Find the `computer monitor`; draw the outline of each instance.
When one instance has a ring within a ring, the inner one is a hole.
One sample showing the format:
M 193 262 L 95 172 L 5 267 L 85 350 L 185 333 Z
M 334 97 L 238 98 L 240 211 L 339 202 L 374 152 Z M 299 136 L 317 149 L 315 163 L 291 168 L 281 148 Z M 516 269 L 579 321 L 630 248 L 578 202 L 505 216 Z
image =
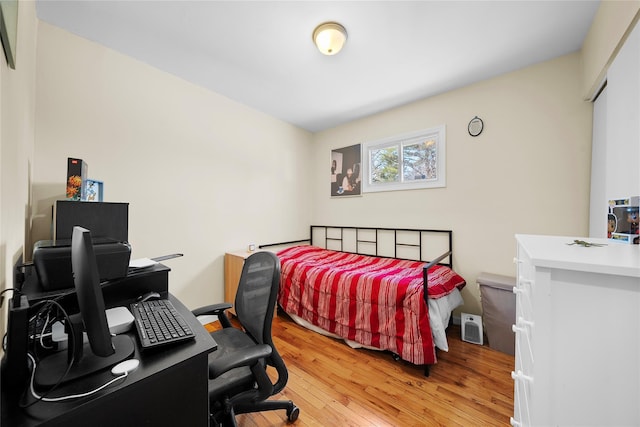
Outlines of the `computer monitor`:
M 98 269 L 90 231 L 76 225 L 73 229 L 71 255 L 71 260 L 74 283 L 80 311 L 91 349 L 95 355 L 105 357 L 112 355 L 115 351 L 113 346 L 106 316 L 104 299 L 100 285 Z
M 73 230 L 71 254 L 71 258 L 74 281 L 80 312 L 70 316 L 70 324 L 66 326 L 70 336 L 68 346 L 69 351 L 54 354 L 42 360 L 37 370 L 35 379 L 36 383 L 43 386 L 54 385 L 59 381 L 69 381 L 109 367 L 129 357 L 134 351 L 134 345 L 132 339 L 125 335 L 111 336 L 106 316 L 104 300 L 100 284 L 97 264 L 90 231 L 76 225 Z M 87 333 L 88 345 L 83 344 L 83 329 Z M 67 374 L 62 376 L 71 362 L 73 362 Z

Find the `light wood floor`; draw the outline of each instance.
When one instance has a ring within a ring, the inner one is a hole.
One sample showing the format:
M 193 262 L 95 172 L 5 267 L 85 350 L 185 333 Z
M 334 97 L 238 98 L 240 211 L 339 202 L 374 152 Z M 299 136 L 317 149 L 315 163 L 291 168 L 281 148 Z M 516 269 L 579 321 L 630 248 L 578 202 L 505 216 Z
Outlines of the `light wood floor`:
M 423 368 L 401 361 L 395 361 L 389 353 L 350 348 L 342 342 L 316 334 L 297 325 L 285 314 L 279 313 L 273 324 L 274 342 L 286 363 L 289 373 L 289 381 L 286 388 L 278 397 L 282 399 L 291 399 L 300 409 L 300 416 L 294 424 L 288 424 L 284 411 L 238 415 L 238 425 L 247 427 L 266 426 L 414 426 L 508 426 L 513 412 L 513 383 L 510 374 L 514 367 L 514 358 L 485 346 L 479 346 L 461 341 L 459 327 L 453 326 L 448 328 L 449 353 L 437 351 L 438 363 L 431 368 L 430 376 L 425 378 Z

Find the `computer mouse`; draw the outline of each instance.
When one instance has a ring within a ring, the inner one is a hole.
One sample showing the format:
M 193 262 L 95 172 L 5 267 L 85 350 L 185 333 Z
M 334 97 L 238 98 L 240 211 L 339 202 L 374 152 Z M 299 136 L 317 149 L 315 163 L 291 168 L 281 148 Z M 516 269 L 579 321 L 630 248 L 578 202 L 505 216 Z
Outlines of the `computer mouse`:
M 128 373 L 136 369 L 139 365 L 139 359 L 129 359 L 115 365 L 111 370 L 111 373 L 116 376 L 122 375 L 123 374 Z

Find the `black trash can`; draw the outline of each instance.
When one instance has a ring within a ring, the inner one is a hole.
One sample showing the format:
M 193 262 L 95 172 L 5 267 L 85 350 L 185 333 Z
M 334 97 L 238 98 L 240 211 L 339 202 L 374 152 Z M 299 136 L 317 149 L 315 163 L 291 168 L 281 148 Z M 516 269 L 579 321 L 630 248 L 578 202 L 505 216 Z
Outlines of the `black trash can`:
M 476 278 L 480 289 L 481 300 L 483 312 L 483 320 L 485 333 L 490 347 L 500 351 L 511 355 L 515 355 L 515 335 L 512 328 L 516 321 L 516 299 L 513 289 L 516 284 L 516 279 L 512 277 L 486 273 L 482 273 Z

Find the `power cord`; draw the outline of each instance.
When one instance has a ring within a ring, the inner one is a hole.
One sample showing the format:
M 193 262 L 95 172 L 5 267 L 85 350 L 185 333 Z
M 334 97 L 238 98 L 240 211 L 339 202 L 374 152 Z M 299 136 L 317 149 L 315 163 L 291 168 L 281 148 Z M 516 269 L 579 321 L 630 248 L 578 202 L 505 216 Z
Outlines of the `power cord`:
M 37 367 L 35 359 L 29 352 L 27 357 L 29 357 L 33 366 L 30 381 L 30 391 L 32 396 L 38 400 L 34 401 L 29 406 L 40 401 L 49 402 L 57 402 L 81 398 L 89 396 L 98 392 L 118 381 L 127 377 L 129 373 L 125 372 L 119 376 L 114 378 L 97 388 L 87 392 L 78 394 L 55 397 L 45 397 L 46 394 L 41 396 L 36 393 L 34 386 L 34 380 L 36 368 Z M 51 391 L 50 389 L 47 394 Z
M 42 395 L 38 394 L 35 390 L 34 382 L 37 365 L 36 357 L 28 351 L 27 356 L 31 363 L 32 367 L 29 388 L 30 393 L 36 400 L 26 404 L 20 404 L 20 408 L 27 408 L 39 402 L 58 402 L 86 397 L 96 393 L 120 380 L 125 379 L 129 374 L 125 372 L 93 390 L 87 392 L 72 395 L 53 397 L 46 397 L 51 393 L 62 383 L 69 373 L 75 361 L 73 350 L 71 356 L 64 373 L 62 373 L 57 382 Z M 65 321 L 71 325 L 70 317 L 58 301 L 68 294 L 62 294 L 54 299 L 42 301 L 33 306 L 31 309 L 39 307 L 34 315 L 30 319 L 30 323 L 40 316 L 45 316 L 45 321 L 41 331 L 34 331 L 31 340 L 34 345 L 34 350 L 37 354 L 37 349 L 35 345 L 38 342 L 45 350 L 47 347 L 42 340 L 44 338 L 46 326 L 61 314 Z M 68 343 L 72 350 L 83 343 L 77 343 L 73 334 L 69 334 Z M 0 292 L 0 308 L 4 297 L 4 293 L 10 290 L 22 294 L 17 288 L 8 288 Z M 58 315 L 52 316 L 51 310 L 55 307 L 59 311 Z M 6 343 L 6 333 L 2 343 L 4 349 Z
M 20 290 L 20 289 L 14 287 L 10 287 L 0 291 L 0 309 L 4 303 L 5 295 L 4 295 L 6 292 L 13 291 L 15 295 L 16 294 L 23 295 L 23 294 Z
M 51 335 L 52 334 L 46 332 L 49 325 L 63 319 L 68 324 L 70 324 L 69 316 L 65 310 L 58 301 L 60 297 L 55 299 L 42 301 L 35 304 L 31 309 L 37 309 L 35 313 L 29 319 L 30 324 L 33 323 L 33 333 L 29 335 L 30 340 L 33 344 L 33 350 L 35 355 L 37 356 L 37 348 L 36 344 L 40 344 L 40 347 L 44 349 L 51 349 L 51 347 L 44 342 L 44 337 Z M 75 346 L 76 344 L 71 338 L 70 343 Z M 52 312 L 55 307 L 58 312 Z M 39 324 L 39 319 L 43 323 Z
M 55 385 L 54 385 L 41 396 L 40 396 L 34 401 L 26 405 L 19 405 L 23 408 L 29 407 L 38 402 L 45 400 L 47 395 L 54 391 L 64 380 L 64 379 L 69 373 L 75 361 L 74 352 L 72 352 L 66 370 L 61 375 Z M 37 303 L 34 307 L 41 305 L 34 318 L 44 312 L 48 314 L 54 305 L 62 314 L 66 322 L 70 323 L 70 319 L 65 309 L 55 300 L 48 300 Z M 31 359 L 33 366 L 31 380 L 31 390 L 34 395 L 33 383 L 35 374 L 36 364 L 35 358 L 32 354 L 28 352 L 27 355 L 29 359 Z M 74 350 L 77 344 L 73 334 L 70 334 L 68 345 Z M 34 351 L 37 352 L 36 341 L 35 339 L 33 340 L 34 346 Z M 37 331 L 34 331 L 34 335 L 37 335 Z

